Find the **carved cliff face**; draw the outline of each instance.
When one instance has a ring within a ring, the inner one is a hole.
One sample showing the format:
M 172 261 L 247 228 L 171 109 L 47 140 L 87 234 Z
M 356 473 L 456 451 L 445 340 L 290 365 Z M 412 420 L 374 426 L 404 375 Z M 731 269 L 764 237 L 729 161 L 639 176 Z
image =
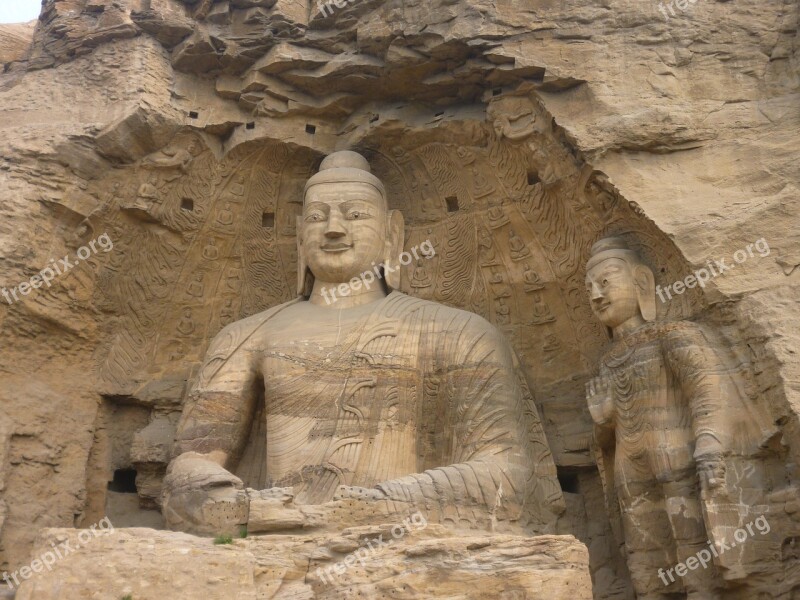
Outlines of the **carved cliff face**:
M 630 320 L 640 316 L 639 303 L 635 279 L 630 265 L 624 260 L 620 258 L 609 258 L 592 267 L 587 273 L 586 280 L 587 291 L 590 297 L 592 310 L 594 314 L 605 326 L 613 329 Z
M 373 186 L 359 182 L 318 184 L 310 188 L 307 194 L 303 212 L 302 243 L 308 266 L 318 280 L 334 283 L 342 283 L 373 269 L 373 265 L 381 262 L 386 232 L 386 211 L 383 198 Z
M 489 112 L 489 116 L 492 121 L 493 128 L 500 139 L 505 138 L 513 142 L 519 142 L 525 140 L 535 133 L 545 133 L 547 128 L 545 119 L 543 115 L 538 115 L 536 110 L 532 103 L 527 99 L 511 97 L 495 101 Z

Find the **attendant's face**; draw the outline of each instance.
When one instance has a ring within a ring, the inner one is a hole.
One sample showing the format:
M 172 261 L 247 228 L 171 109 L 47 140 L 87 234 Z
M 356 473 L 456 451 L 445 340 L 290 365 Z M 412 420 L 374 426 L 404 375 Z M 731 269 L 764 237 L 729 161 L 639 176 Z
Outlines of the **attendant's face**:
M 593 313 L 606 327 L 614 328 L 637 316 L 640 312 L 636 283 L 630 266 L 627 261 L 619 258 L 608 258 L 594 266 L 588 271 L 585 282 Z
M 386 225 L 387 216 L 383 198 L 376 188 L 366 183 L 358 182 L 326 183 L 314 185 L 307 192 L 303 209 L 302 244 L 308 266 L 315 278 L 332 283 L 344 283 L 374 268 L 373 263 L 377 265 L 383 260 L 387 234 Z

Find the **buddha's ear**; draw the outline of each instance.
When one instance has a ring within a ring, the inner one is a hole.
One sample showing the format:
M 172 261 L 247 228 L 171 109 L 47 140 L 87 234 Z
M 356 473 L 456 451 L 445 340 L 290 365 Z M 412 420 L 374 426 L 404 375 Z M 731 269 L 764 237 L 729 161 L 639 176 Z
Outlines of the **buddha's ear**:
M 656 317 L 656 300 L 654 275 L 650 268 L 643 265 L 636 265 L 633 270 L 633 274 L 637 292 L 638 302 L 642 316 L 645 321 L 654 321 Z
M 303 226 L 304 222 L 302 216 L 296 217 L 297 260 L 298 264 L 297 277 L 297 292 L 299 296 L 309 297 L 312 291 L 314 280 L 313 275 L 308 268 L 303 245 Z
M 401 271 L 399 267 L 399 259 L 404 247 L 404 219 L 401 212 L 397 210 L 390 210 L 387 215 L 387 224 L 386 229 L 387 237 L 383 259 L 384 265 L 392 265 L 395 269 L 392 273 L 386 268 L 384 274 L 387 286 L 391 290 L 399 289 L 401 278 Z

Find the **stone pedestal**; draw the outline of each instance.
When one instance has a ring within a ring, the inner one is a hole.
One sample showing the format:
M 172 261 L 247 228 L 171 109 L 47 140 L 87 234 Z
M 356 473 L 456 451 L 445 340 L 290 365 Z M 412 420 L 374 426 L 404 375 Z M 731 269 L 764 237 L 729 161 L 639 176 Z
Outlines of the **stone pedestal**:
M 337 535 L 326 534 L 253 536 L 218 545 L 210 538 L 139 528 L 107 530 L 96 536 L 69 529 L 46 529 L 39 535 L 33 556 L 46 560 L 44 554 L 67 543 L 73 551 L 22 583 L 15 600 L 133 599 L 140 600 L 199 598 L 204 600 L 321 599 L 372 598 L 417 599 L 445 598 L 449 600 L 507 599 L 590 600 L 592 595 L 587 548 L 571 536 L 547 536 L 527 537 L 486 534 L 457 535 L 435 524 L 417 530 L 393 524 L 346 529 Z

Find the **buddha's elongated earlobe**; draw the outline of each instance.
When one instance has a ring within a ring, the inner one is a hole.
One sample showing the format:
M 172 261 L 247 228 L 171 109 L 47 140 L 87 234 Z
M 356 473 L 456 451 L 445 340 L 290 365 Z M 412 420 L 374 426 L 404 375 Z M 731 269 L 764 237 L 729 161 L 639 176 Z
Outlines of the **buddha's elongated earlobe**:
M 401 273 L 399 259 L 403 251 L 404 243 L 404 220 L 402 214 L 396 210 L 390 210 L 387 215 L 387 223 L 386 230 L 387 236 L 383 259 L 384 265 L 389 265 L 396 270 L 392 272 L 385 268 L 385 278 L 387 287 L 391 290 L 399 289 L 401 278 Z
M 656 317 L 655 282 L 653 272 L 647 267 L 641 264 L 634 266 L 633 272 L 636 286 L 638 302 L 641 313 L 645 321 L 654 321 Z
M 314 281 L 313 275 L 308 268 L 304 250 L 302 236 L 303 218 L 298 215 L 296 228 L 297 234 L 297 257 L 298 262 L 297 279 L 297 292 L 299 296 L 308 297 L 312 292 Z

